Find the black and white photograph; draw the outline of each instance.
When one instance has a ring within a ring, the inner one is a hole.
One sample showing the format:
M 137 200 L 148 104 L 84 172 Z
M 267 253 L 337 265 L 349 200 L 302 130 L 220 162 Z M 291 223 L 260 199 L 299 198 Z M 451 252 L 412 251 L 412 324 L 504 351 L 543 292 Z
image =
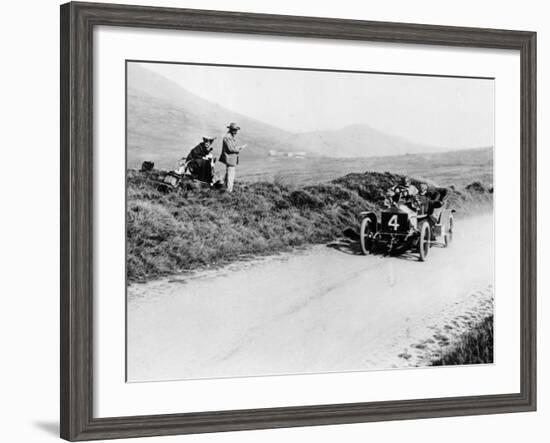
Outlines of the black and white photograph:
M 508 2 L 467 0 L 452 8 L 434 0 L 375 2 L 342 1 L 148 0 L 29 1 L 4 3 L 2 93 L 2 296 L 2 443 L 104 442 L 199 443 L 394 443 L 512 443 L 548 441 L 550 387 L 539 375 L 550 370 L 550 303 L 544 299 L 550 288 L 550 201 L 550 149 L 550 88 L 545 85 L 550 59 L 550 7 L 539 1 Z
M 493 78 L 420 75 L 413 73 L 363 72 L 142 61 L 126 61 L 126 84 L 127 382 L 134 382 L 424 368 L 447 365 L 493 364 L 494 271 L 493 168 L 495 103 Z

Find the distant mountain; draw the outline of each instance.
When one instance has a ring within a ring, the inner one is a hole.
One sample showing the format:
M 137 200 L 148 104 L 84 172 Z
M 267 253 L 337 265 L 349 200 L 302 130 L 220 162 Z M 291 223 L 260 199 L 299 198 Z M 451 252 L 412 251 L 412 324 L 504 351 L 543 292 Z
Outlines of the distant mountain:
M 214 151 L 218 155 L 221 150 L 221 141 L 228 123 L 235 121 L 242 127 L 239 137 L 241 143 L 249 145 L 242 154 L 243 160 L 267 160 L 271 154 L 291 153 L 317 157 L 321 156 L 342 158 L 390 156 L 421 153 L 442 152 L 441 148 L 413 143 L 403 138 L 386 134 L 367 125 L 352 125 L 339 130 L 322 131 L 294 134 L 210 102 L 188 91 L 172 81 L 138 64 L 128 64 L 127 118 L 128 168 L 138 168 L 144 160 L 152 160 L 160 168 L 170 168 L 206 135 L 215 136 Z
M 356 124 L 337 130 L 308 132 L 299 135 L 297 139 L 304 150 L 313 150 L 320 155 L 332 157 L 364 157 L 387 156 L 436 152 L 442 152 L 441 147 L 437 147 L 413 143 L 401 137 L 389 135 L 373 128 L 366 124 Z
M 187 154 L 191 148 L 201 141 L 203 134 L 218 137 L 214 143 L 214 152 L 219 154 L 221 150 L 221 140 L 227 130 L 226 125 L 235 120 L 242 128 L 239 137 L 240 143 L 248 145 L 242 156 L 251 159 L 267 158 L 272 150 L 284 152 L 300 152 L 305 150 L 297 140 L 296 136 L 291 133 L 227 109 L 194 95 L 168 79 L 136 64 L 128 64 L 128 71 L 127 123 L 128 139 L 128 167 L 133 168 L 137 167 L 145 160 L 152 160 L 160 167 L 172 167 L 176 161 Z

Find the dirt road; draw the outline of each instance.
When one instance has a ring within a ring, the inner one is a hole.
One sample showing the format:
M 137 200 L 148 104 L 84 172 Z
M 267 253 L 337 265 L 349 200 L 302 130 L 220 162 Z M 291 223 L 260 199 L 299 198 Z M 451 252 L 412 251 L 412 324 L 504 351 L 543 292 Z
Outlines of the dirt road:
M 130 286 L 128 290 L 128 379 L 134 381 L 367 370 L 424 365 L 476 322 L 493 311 L 493 220 L 490 215 L 457 221 L 453 245 L 448 249 L 432 247 L 427 262 L 421 263 L 414 257 L 359 256 L 356 244 L 344 241 L 309 248 L 302 251 L 236 264 L 220 269 Z

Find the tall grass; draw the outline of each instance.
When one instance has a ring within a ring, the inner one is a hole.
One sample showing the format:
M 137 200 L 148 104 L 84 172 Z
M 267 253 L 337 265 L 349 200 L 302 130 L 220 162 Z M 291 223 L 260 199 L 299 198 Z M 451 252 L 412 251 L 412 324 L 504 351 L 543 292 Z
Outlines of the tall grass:
M 224 193 L 211 189 L 183 189 L 167 194 L 157 191 L 153 178 L 157 172 L 146 173 L 130 170 L 127 176 L 127 273 L 130 281 L 141 281 L 167 274 L 230 262 L 251 254 L 270 254 L 302 245 L 328 242 L 339 236 L 348 228 L 357 229 L 360 223 L 359 212 L 369 210 L 380 211 L 385 191 L 400 179 L 399 175 L 384 173 L 351 174 L 330 182 L 302 187 L 289 185 L 279 180 L 275 182 L 237 183 L 233 193 Z M 454 207 L 465 212 L 477 205 L 489 205 L 492 201 L 491 193 L 475 188 L 452 192 L 450 199 Z
M 439 359 L 431 364 L 435 366 L 450 365 L 461 365 L 472 364 L 493 363 L 493 316 L 491 315 L 473 329 L 464 335 L 456 345 Z

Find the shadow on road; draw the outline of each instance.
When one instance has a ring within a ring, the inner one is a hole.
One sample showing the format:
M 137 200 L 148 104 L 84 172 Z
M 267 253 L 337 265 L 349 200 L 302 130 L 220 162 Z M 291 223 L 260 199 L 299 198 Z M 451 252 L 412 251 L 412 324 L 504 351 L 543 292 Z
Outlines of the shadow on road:
M 327 247 L 349 255 L 356 255 L 358 256 L 363 255 L 359 241 L 348 238 L 340 238 L 326 245 Z M 418 252 L 405 249 L 399 249 L 390 254 L 383 250 L 379 249 L 370 253 L 369 255 L 399 259 L 399 260 L 419 262 Z M 444 246 L 435 243 L 432 247 L 439 248 L 443 248 Z
M 344 253 L 351 255 L 362 255 L 361 247 L 359 242 L 354 240 L 346 239 L 339 239 L 326 245 L 328 247 Z

